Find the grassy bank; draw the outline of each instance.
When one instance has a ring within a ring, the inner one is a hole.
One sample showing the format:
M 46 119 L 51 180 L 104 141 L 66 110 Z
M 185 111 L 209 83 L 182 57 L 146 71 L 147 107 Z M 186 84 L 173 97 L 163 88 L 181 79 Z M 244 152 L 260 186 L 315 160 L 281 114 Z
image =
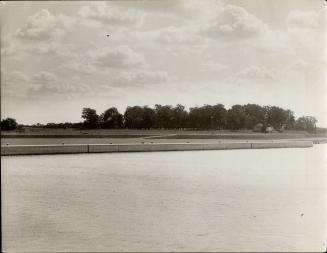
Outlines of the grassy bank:
M 83 130 L 68 128 L 70 129 L 59 129 L 37 128 L 27 128 L 22 131 L 1 131 L 1 138 L 140 138 L 163 139 L 291 139 L 323 137 L 327 137 L 327 134 L 311 134 L 304 131 L 286 131 L 282 133 L 274 132 L 276 133 L 258 133 L 248 130 L 240 131 L 218 130 L 199 131 L 193 130 L 141 130 L 119 129 L 101 129 Z

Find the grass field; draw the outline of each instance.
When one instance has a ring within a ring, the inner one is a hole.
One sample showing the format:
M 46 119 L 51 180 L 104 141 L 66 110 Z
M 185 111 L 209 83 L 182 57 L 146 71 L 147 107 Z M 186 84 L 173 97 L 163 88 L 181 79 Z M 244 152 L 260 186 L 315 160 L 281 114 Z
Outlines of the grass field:
M 286 131 L 282 133 L 274 132 L 276 133 L 257 133 L 250 130 L 233 131 L 225 130 L 205 130 L 201 131 L 193 130 L 142 130 L 120 129 L 95 129 L 89 130 L 71 129 L 73 128 L 64 129 L 34 128 L 25 128 L 24 130 L 4 131 L 1 132 L 1 137 L 5 138 L 70 138 L 135 138 L 142 137 L 168 139 L 288 139 L 314 137 L 327 137 L 327 134 L 310 134 L 304 131 Z

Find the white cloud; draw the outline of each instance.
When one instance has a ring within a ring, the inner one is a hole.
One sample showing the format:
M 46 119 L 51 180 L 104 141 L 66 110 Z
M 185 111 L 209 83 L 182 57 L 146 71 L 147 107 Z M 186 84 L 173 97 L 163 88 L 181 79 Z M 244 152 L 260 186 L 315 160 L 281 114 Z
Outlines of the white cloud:
M 166 72 L 156 71 L 154 72 L 146 70 L 148 71 L 143 70 L 145 71 L 140 71 L 128 73 L 124 73 L 124 74 L 117 77 L 113 80 L 113 84 L 117 86 L 130 86 L 149 85 L 154 85 L 163 83 L 167 82 L 168 78 L 168 76 Z
M 227 5 L 220 14 L 209 23 L 202 31 L 202 33 L 210 37 L 219 39 L 223 39 L 227 40 L 230 39 L 245 39 L 254 38 L 260 36 L 264 34 L 268 31 L 268 26 L 261 21 L 260 19 L 253 15 L 243 8 L 238 6 L 231 5 Z
M 182 26 L 180 27 L 170 26 L 164 28 L 157 31 L 155 31 L 155 36 L 157 41 L 162 44 L 174 44 L 174 45 L 178 44 L 187 45 L 198 44 L 202 42 L 204 40 L 197 33 L 197 29 L 199 29 L 195 26 Z
M 295 61 L 294 61 L 288 65 L 284 68 L 284 75 L 294 75 L 298 78 L 299 78 L 310 75 L 311 80 L 312 84 L 315 82 L 314 79 L 317 78 L 325 79 L 325 75 L 324 75 L 326 67 L 326 64 L 322 62 L 317 62 L 313 63 L 303 59 L 299 59 Z
M 73 46 L 67 43 L 62 43 L 52 42 L 46 43 L 42 42 L 35 45 L 30 45 L 25 48 L 25 52 L 28 52 L 32 54 L 47 55 L 55 56 L 68 57 L 72 57 L 73 55 Z
M 33 15 L 28 17 L 26 24 L 20 29 L 18 29 L 15 35 L 22 39 L 26 39 L 40 41 L 44 41 L 57 40 L 63 37 L 67 31 L 67 28 L 74 23 L 74 19 L 70 17 L 62 15 L 55 16 L 45 9 L 42 9 Z
M 36 98 L 40 98 L 46 96 L 53 96 L 60 95 L 66 98 L 72 97 L 74 95 L 83 95 L 93 94 L 93 91 L 97 90 L 97 87 L 92 87 L 82 82 L 78 79 L 74 79 L 74 76 L 70 78 L 61 78 L 57 75 L 51 72 L 45 71 L 40 71 L 32 76 L 29 80 L 28 90 L 26 91 L 26 95 L 30 97 Z
M 119 46 L 115 48 L 109 47 L 105 47 L 95 50 L 88 52 L 88 56 L 93 64 L 102 68 L 137 68 L 145 66 L 146 64 L 145 60 L 142 54 L 137 53 L 128 46 Z
M 320 54 L 321 50 L 320 46 L 325 40 L 325 15 L 321 15 L 315 11 L 303 11 L 295 10 L 290 12 L 286 19 L 287 34 L 291 41 L 293 48 L 296 48 L 298 54 L 302 57 L 314 56 L 315 55 Z
M 74 48 L 70 42 L 63 42 L 62 40 L 64 36 L 71 32 L 74 26 L 76 19 L 71 17 L 60 14 L 61 15 L 54 15 L 45 9 L 41 9 L 33 15 L 28 17 L 26 23 L 14 33 L 10 33 L 1 38 L 2 45 L 1 52 L 1 56 L 10 59 L 17 60 L 21 60 L 25 57 L 46 56 L 52 58 L 56 56 L 65 57 L 70 57 L 74 54 L 72 52 Z
M 28 82 L 29 80 L 28 76 L 22 72 L 18 71 L 7 72 L 5 69 L 2 69 L 1 72 L 2 77 L 3 85 L 6 85 L 11 83 Z
M 289 29 L 290 28 L 300 28 L 311 29 L 318 28 L 319 26 L 319 15 L 317 12 L 313 11 L 306 11 L 294 10 L 289 13 L 289 14 L 286 19 L 286 23 Z
M 305 71 L 309 69 L 311 69 L 315 66 L 313 64 L 306 61 L 302 59 L 299 60 L 293 63 L 289 66 L 289 70 L 290 69 L 298 71 Z
M 235 74 L 236 79 L 240 79 L 242 80 L 246 79 L 259 80 L 271 80 L 275 79 L 276 75 L 274 71 L 265 67 L 254 66 L 250 66 Z
M 20 71 L 15 70 L 13 71 L 8 71 L 2 67 L 1 72 L 1 92 L 6 96 L 12 96 L 21 97 L 31 85 L 30 84 L 30 78 L 24 73 Z
M 96 71 L 96 67 L 93 65 L 89 63 L 85 63 L 80 59 L 76 59 L 78 60 L 68 62 L 63 64 L 60 67 L 59 65 L 59 69 L 65 72 L 71 72 L 71 71 L 75 72 L 79 74 L 83 73 L 84 74 L 90 74 L 95 72 Z
M 110 4 L 105 3 L 107 2 L 97 2 L 97 1 L 83 7 L 79 11 L 79 15 L 86 20 L 95 22 L 101 25 L 109 26 L 113 27 L 120 26 L 124 27 L 125 26 L 141 26 L 143 22 L 144 15 L 136 11 L 132 10 L 120 10 L 117 6 Z
M 32 86 L 28 91 L 28 93 L 30 97 L 39 98 L 42 96 L 52 96 L 61 95 L 65 97 L 66 98 L 71 98 L 72 96 L 89 95 L 91 94 L 92 90 L 90 86 L 83 83 L 76 83 L 58 82 L 51 85 L 44 84 L 36 85 Z
M 46 71 L 42 71 L 32 76 L 31 81 L 38 84 L 46 84 L 52 82 L 54 82 L 58 80 L 58 77 L 54 74 Z
M 140 11 L 146 14 L 146 17 L 153 15 L 152 17 L 165 17 L 169 19 L 177 20 L 190 21 L 195 20 L 199 21 L 209 19 L 217 13 L 221 9 L 222 1 L 210 0 L 203 1 L 195 0 L 173 0 L 155 1 L 149 0 L 151 1 L 129 1 L 125 4 L 131 9 Z M 111 4 L 115 6 L 125 6 L 120 2 L 114 0 Z
M 225 65 L 219 62 L 210 60 L 209 61 L 205 61 L 201 63 L 201 67 L 202 71 L 216 72 L 220 72 L 225 70 L 229 68 Z

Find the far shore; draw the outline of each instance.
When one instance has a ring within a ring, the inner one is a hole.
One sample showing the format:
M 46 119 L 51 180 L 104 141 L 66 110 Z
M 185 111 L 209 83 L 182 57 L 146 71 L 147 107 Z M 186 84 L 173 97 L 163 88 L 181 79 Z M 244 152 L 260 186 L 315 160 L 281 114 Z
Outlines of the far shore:
M 23 130 L 5 131 L 1 131 L 1 138 L 111 138 L 115 139 L 118 138 L 122 139 L 127 138 L 166 139 L 215 139 L 256 140 L 285 139 L 321 138 L 327 138 L 327 133 L 309 133 L 305 131 L 296 131 L 294 130 L 290 131 L 267 133 L 255 132 L 248 130 L 231 131 L 229 130 L 160 130 L 156 129 L 144 130 L 118 129 L 75 129 L 71 128 L 63 129 L 35 128 L 27 128 Z
M 1 145 L 52 145 L 63 144 L 67 145 L 74 144 L 146 144 L 173 143 L 194 143 L 241 142 L 260 142 L 272 140 L 276 141 L 281 140 L 308 140 L 314 143 L 326 143 L 327 139 L 327 134 L 311 134 L 304 131 L 286 131 L 282 133 L 277 132 L 269 133 L 261 133 L 250 131 L 206 130 L 208 131 L 182 130 L 140 130 L 118 129 L 98 129 L 90 130 L 68 129 L 27 128 L 25 132 L 13 131 L 1 131 Z

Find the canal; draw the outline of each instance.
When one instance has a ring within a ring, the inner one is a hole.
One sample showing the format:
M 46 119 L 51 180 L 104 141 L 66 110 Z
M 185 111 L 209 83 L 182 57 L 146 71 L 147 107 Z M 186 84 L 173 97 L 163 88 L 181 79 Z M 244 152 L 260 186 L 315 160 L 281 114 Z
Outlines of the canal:
M 2 173 L 2 189 L 3 249 L 8 252 L 15 251 L 91 251 L 95 252 L 108 251 L 284 251 L 325 251 L 327 234 L 326 224 L 327 211 L 326 206 L 327 160 L 326 143 L 310 148 L 296 149 L 233 150 L 169 152 L 54 155 L 1 157 Z

